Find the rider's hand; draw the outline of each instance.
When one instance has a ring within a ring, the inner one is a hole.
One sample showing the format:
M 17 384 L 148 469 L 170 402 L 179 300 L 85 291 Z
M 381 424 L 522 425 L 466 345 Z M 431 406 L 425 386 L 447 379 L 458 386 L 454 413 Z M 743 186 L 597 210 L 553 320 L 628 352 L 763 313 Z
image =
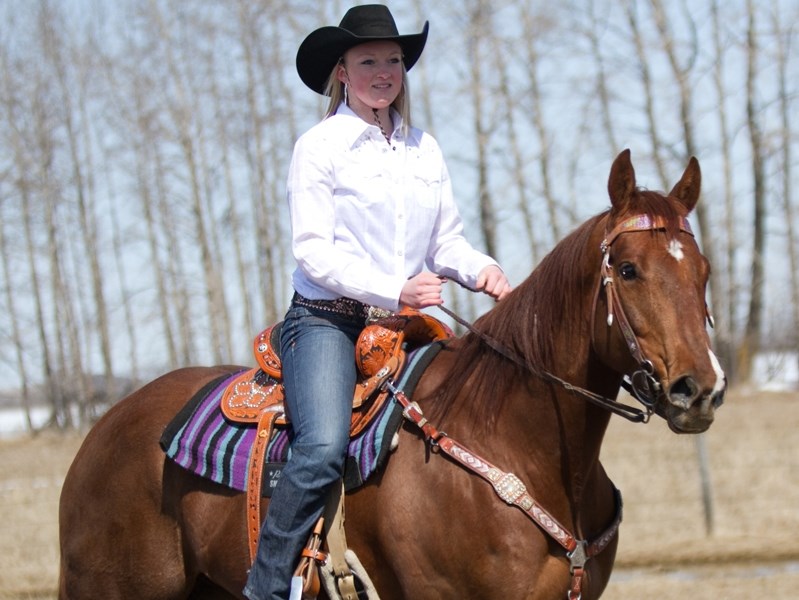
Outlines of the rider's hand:
M 497 265 L 489 265 L 480 271 L 477 280 L 477 289 L 486 293 L 494 298 L 498 301 L 503 299 L 512 289 L 503 271 Z
M 447 280 L 429 272 L 423 272 L 407 280 L 402 289 L 399 300 L 400 305 L 402 305 L 417 309 L 443 304 L 443 300 L 441 296 L 442 289 Z

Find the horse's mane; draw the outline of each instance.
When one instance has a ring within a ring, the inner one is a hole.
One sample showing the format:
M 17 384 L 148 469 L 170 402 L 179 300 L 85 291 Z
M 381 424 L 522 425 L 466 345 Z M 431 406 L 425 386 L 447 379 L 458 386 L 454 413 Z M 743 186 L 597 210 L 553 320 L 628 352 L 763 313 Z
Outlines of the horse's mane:
M 556 349 L 554 345 L 558 333 L 566 329 L 574 331 L 574 335 L 585 335 L 590 325 L 590 312 L 601 260 L 600 249 L 588 246 L 594 232 L 610 214 L 608 210 L 589 219 L 556 245 L 527 278 L 505 299 L 475 322 L 475 329 L 495 340 L 522 358 L 526 364 L 540 372 L 553 370 Z M 514 384 L 530 378 L 530 372 L 490 347 L 475 333 L 467 333 L 459 342 L 458 352 L 442 382 L 428 397 L 432 401 L 431 416 L 443 419 L 465 386 L 469 385 L 469 410 L 473 411 L 475 424 L 484 423 L 490 427 L 503 408 L 503 403 Z M 674 202 L 664 201 L 665 194 L 639 189 L 625 212 L 630 215 L 647 214 L 653 217 L 663 217 L 668 225 L 666 235 L 673 236 L 679 231 L 679 212 Z

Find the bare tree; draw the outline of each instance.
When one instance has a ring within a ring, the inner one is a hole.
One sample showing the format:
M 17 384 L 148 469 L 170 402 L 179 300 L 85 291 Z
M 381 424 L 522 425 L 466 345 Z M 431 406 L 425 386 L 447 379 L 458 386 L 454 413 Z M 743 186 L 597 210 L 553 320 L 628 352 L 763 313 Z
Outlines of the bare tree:
M 530 110 L 532 115 L 533 129 L 537 137 L 539 153 L 537 160 L 538 174 L 540 178 L 541 191 L 545 205 L 552 234 L 555 240 L 561 239 L 562 231 L 558 214 L 559 204 L 555 196 L 551 179 L 551 153 L 550 134 L 547 124 L 545 102 L 542 94 L 539 71 L 541 63 L 537 46 L 540 35 L 545 29 L 543 16 L 531 13 L 527 5 L 523 5 L 521 9 L 525 33 L 524 51 L 527 65 L 526 73 L 529 77 Z
M 753 193 L 753 212 L 752 229 L 753 243 L 751 263 L 750 295 L 746 323 L 742 342 L 739 347 L 738 362 L 738 374 L 743 381 L 749 381 L 753 358 L 759 347 L 762 323 L 764 278 L 765 220 L 766 216 L 765 187 L 765 163 L 763 138 L 757 101 L 758 53 L 759 47 L 756 27 L 757 23 L 756 18 L 757 13 L 754 0 L 747 0 L 747 63 L 746 96 L 747 127 L 751 146 Z
M 27 429 L 33 431 L 34 427 L 31 414 L 32 402 L 29 381 L 29 375 L 24 358 L 24 348 L 21 327 L 21 318 L 14 287 L 11 283 L 12 277 L 12 270 L 9 245 L 5 232 L 6 224 L 9 220 L 5 214 L 6 202 L 0 199 L 0 249 L 0 265 L 2 276 L 5 282 L 4 291 L 6 307 L 5 312 L 11 322 L 11 340 L 21 387 L 20 405 L 23 411 Z
M 25 209 L 30 242 L 29 257 L 32 265 L 39 263 L 47 266 L 40 272 L 45 284 L 40 288 L 42 309 L 40 332 L 42 347 L 52 349 L 46 368 L 51 369 L 47 381 L 47 392 L 52 411 L 51 423 L 59 427 L 72 427 L 74 423 L 71 407 L 74 400 L 88 397 L 76 299 L 66 279 L 69 245 L 65 241 L 74 221 L 64 197 L 64 179 L 58 169 L 63 147 L 59 135 L 59 126 L 63 121 L 58 113 L 62 109 L 48 64 L 43 61 L 28 73 L 32 80 L 26 100 L 29 104 L 31 128 L 26 132 L 29 137 L 30 163 L 36 184 L 30 186 Z M 47 38 L 49 16 L 47 3 L 43 1 L 34 8 L 35 29 L 43 46 L 51 42 Z M 34 213 L 42 216 L 43 256 L 37 246 Z M 32 267 L 32 273 L 36 273 L 36 267 Z
M 724 267 L 717 265 L 719 279 L 724 279 L 724 284 L 720 284 L 712 298 L 714 309 L 720 312 L 721 318 L 716 320 L 716 349 L 722 361 L 727 367 L 728 378 L 735 379 L 734 330 L 735 309 L 738 304 L 738 291 L 736 271 L 736 258 L 737 250 L 735 226 L 736 222 L 736 207 L 733 201 L 732 152 L 732 145 L 729 132 L 730 128 L 726 101 L 726 87 L 724 79 L 725 54 L 726 48 L 721 38 L 723 26 L 720 19 L 719 4 L 718 0 L 712 0 L 711 5 L 713 28 L 713 41 L 715 57 L 713 71 L 713 79 L 718 100 L 718 113 L 720 136 L 721 141 L 720 146 L 723 178 L 724 216 L 724 238 L 723 243 L 726 251 L 718 256 L 726 258 Z
M 210 340 L 210 349 L 215 363 L 225 362 L 224 352 L 225 344 L 224 324 L 226 309 L 220 275 L 213 254 L 210 216 L 206 214 L 203 190 L 201 165 L 202 147 L 204 140 L 204 127 L 200 117 L 202 113 L 196 92 L 191 83 L 190 61 L 180 61 L 176 51 L 179 47 L 172 38 L 172 27 L 166 22 L 167 17 L 151 0 L 150 5 L 152 19 L 163 45 L 163 57 L 169 78 L 169 88 L 175 93 L 167 101 L 166 108 L 171 120 L 172 134 L 182 157 L 188 189 L 188 207 L 192 220 L 197 249 L 199 253 L 204 296 L 206 301 L 206 315 Z M 191 336 L 194 344 L 194 331 Z M 187 68 L 183 72 L 181 66 Z
M 215 125 L 219 145 L 226 209 L 226 221 L 225 225 L 229 232 L 229 237 L 233 245 L 234 268 L 239 288 L 239 294 L 244 324 L 248 331 L 253 331 L 256 326 L 251 301 L 242 237 L 241 233 L 244 229 L 245 224 L 240 217 L 240 205 L 235 185 L 232 161 L 230 155 L 231 148 L 230 117 L 229 111 L 224 105 L 222 94 L 216 74 L 212 72 L 210 79 L 212 101 L 214 105 Z
M 285 183 L 294 141 L 298 135 L 295 111 L 295 103 L 291 101 L 292 95 L 290 87 L 285 78 L 285 71 L 279 67 L 284 62 L 280 44 L 269 45 L 263 37 L 257 47 L 258 62 L 261 72 L 266 75 L 263 87 L 267 98 L 266 117 L 262 124 L 269 135 L 269 160 L 267 173 L 269 183 L 267 201 L 269 236 L 271 247 L 270 261 L 265 265 L 271 272 L 270 279 L 273 286 L 271 307 L 267 304 L 267 324 L 280 317 L 278 308 L 287 305 L 290 298 L 283 271 L 287 256 L 291 256 L 290 240 L 284 234 L 288 218 L 285 200 Z M 276 7 L 262 17 L 268 19 L 270 38 L 279 39 L 282 30 L 275 17 Z
M 435 114 L 432 91 L 428 73 L 427 63 L 423 60 L 415 67 L 413 72 L 414 82 L 412 87 L 414 102 L 414 106 L 420 103 L 424 124 L 423 128 L 434 136 L 436 125 Z M 413 0 L 413 10 L 417 21 L 422 22 L 427 19 L 425 11 L 429 5 L 423 7 L 423 0 Z
M 92 294 L 92 305 L 90 311 L 100 339 L 100 355 L 102 360 L 106 391 L 113 393 L 114 385 L 114 375 L 112 363 L 110 332 L 100 259 L 100 249 L 94 205 L 94 167 L 92 163 L 91 142 L 89 138 L 86 76 L 89 70 L 82 58 L 61 38 L 62 30 L 55 22 L 64 20 L 44 2 L 42 9 L 41 25 L 45 56 L 51 65 L 58 88 L 58 95 L 68 155 L 71 185 L 68 190 L 77 202 L 79 230 L 83 248 L 75 249 L 83 255 L 88 263 Z M 93 403 L 94 393 L 92 382 L 87 373 L 78 372 L 73 375 L 79 382 L 80 404 L 84 418 L 91 419 L 94 413 Z M 74 360 L 77 367 L 83 368 L 82 352 L 76 351 L 79 344 L 76 339 Z M 83 73 L 68 74 L 68 65 L 85 69 Z M 88 330 L 76 334 L 89 335 Z M 78 91 L 76 100 L 73 95 L 73 91 Z
M 5 47 L 0 45 L 0 64 L 2 79 L 2 103 L 5 114 L 4 121 L 6 125 L 8 151 L 12 158 L 11 169 L 15 175 L 10 194 L 17 198 L 22 226 L 17 245 L 25 249 L 27 253 L 28 278 L 31 283 L 31 292 L 36 317 L 34 321 L 40 342 L 45 341 L 42 299 L 33 251 L 33 235 L 32 216 L 29 210 L 31 185 L 26 175 L 31 172 L 31 166 L 26 156 L 21 133 L 22 124 L 17 117 L 20 111 L 19 84 L 13 78 L 14 69 Z M 11 321 L 11 334 L 19 377 L 21 381 L 21 401 L 28 429 L 33 430 L 30 408 L 32 404 L 28 369 L 24 358 L 25 346 L 21 333 L 23 318 L 18 306 L 12 281 L 12 267 L 5 230 L 8 221 L 6 214 L 11 200 L 2 200 L 3 217 L 0 223 L 0 252 L 2 256 L 3 278 L 5 282 L 6 312 Z M 48 396 L 52 398 L 54 387 L 51 359 L 45 346 L 42 357 L 43 371 Z
M 526 159 L 523 154 L 516 121 L 516 113 L 519 107 L 511 87 L 510 76 L 506 61 L 499 61 L 498 68 L 499 85 L 498 92 L 501 106 L 505 107 L 505 118 L 507 129 L 509 156 L 514 187 L 518 196 L 517 206 L 521 216 L 523 226 L 531 251 L 531 260 L 534 265 L 539 261 L 539 244 L 535 234 L 531 195 L 529 191 L 529 185 L 526 169 Z M 507 45 L 498 37 L 493 40 L 493 52 L 498 55 L 509 52 Z
M 609 78 L 606 71 L 599 34 L 599 30 L 604 29 L 597 15 L 595 0 L 588 0 L 587 10 L 590 21 L 585 29 L 585 33 L 589 42 L 591 51 L 590 55 L 594 63 L 594 70 L 595 84 L 601 117 L 602 128 L 608 141 L 609 151 L 611 155 L 620 151 L 619 145 L 613 122 L 610 93 L 608 88 Z
M 264 138 L 264 118 L 261 112 L 270 108 L 260 106 L 258 99 L 262 97 L 267 102 L 272 97 L 268 89 L 263 93 L 259 93 L 263 80 L 259 79 L 256 72 L 258 66 L 256 49 L 259 41 L 255 26 L 259 21 L 253 17 L 251 5 L 240 1 L 238 15 L 241 34 L 239 40 L 244 59 L 244 67 L 246 74 L 246 111 L 249 133 L 252 137 L 251 144 L 248 144 L 250 176 L 252 177 L 250 203 L 250 210 L 254 219 L 257 266 L 255 276 L 259 282 L 258 289 L 262 296 L 266 322 L 270 323 L 277 319 L 277 305 L 275 273 L 272 267 L 274 248 L 269 220 L 270 216 L 270 204 L 268 190 L 267 163 L 267 144 Z
M 780 145 L 782 168 L 782 196 L 787 238 L 786 240 L 789 270 L 788 276 L 791 293 L 791 302 L 793 325 L 791 329 L 794 333 L 789 340 L 795 350 L 799 350 L 799 236 L 796 230 L 796 214 L 792 183 L 794 179 L 792 143 L 792 104 L 796 104 L 789 86 L 789 58 L 795 33 L 796 23 L 793 19 L 783 20 L 779 3 L 775 3 L 772 15 L 772 33 L 775 39 L 776 62 L 778 73 L 778 100 L 781 126 Z
M 471 81 L 471 89 L 476 147 L 476 168 L 478 176 L 478 189 L 480 225 L 486 250 L 490 256 L 497 256 L 496 217 L 488 179 L 489 167 L 488 158 L 490 139 L 490 130 L 485 113 L 487 100 L 485 96 L 487 84 L 483 74 L 483 42 L 492 36 L 491 16 L 492 11 L 485 0 L 476 0 L 470 6 L 468 12 L 469 23 L 468 28 L 468 49 Z
M 166 317 L 175 324 L 176 343 L 178 348 L 178 366 L 192 364 L 197 360 L 197 351 L 195 341 L 195 326 L 193 321 L 191 279 L 186 273 L 184 251 L 179 235 L 181 218 L 176 215 L 177 209 L 173 204 L 173 200 L 177 193 L 169 187 L 167 180 L 169 168 L 166 148 L 162 148 L 160 144 L 155 144 L 153 148 L 151 177 L 155 183 L 155 187 L 153 200 L 156 212 L 154 223 L 157 230 L 157 251 L 163 255 L 165 302 L 167 313 Z
M 664 144 L 661 137 L 659 123 L 655 108 L 655 96 L 650 65 L 644 42 L 644 37 L 640 29 L 638 15 L 639 4 L 633 0 L 628 0 L 625 4 L 625 11 L 633 40 L 637 59 L 639 72 L 644 99 L 644 108 L 649 135 L 651 142 L 651 152 L 659 177 L 661 189 L 666 189 L 670 180 L 665 163 L 662 157 Z
M 129 342 L 129 352 L 123 356 L 132 382 L 138 382 L 140 378 L 138 331 L 133 311 L 128 282 L 128 274 L 124 259 L 125 249 L 123 228 L 118 205 L 121 198 L 115 189 L 114 178 L 109 162 L 111 154 L 110 149 L 106 148 L 102 154 L 103 158 L 103 171 L 107 179 L 111 229 L 113 262 L 113 269 L 116 273 L 124 316 L 124 322 L 123 326 Z M 113 400 L 119 391 L 115 386 L 106 390 L 109 398 Z

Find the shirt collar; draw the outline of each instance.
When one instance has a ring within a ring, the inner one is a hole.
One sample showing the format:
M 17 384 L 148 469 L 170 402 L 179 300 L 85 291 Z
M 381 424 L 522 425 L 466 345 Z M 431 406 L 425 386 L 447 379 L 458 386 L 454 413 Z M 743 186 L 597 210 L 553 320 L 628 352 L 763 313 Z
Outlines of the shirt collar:
M 338 107 L 334 116 L 338 116 L 345 117 L 341 120 L 342 134 L 347 144 L 350 147 L 360 138 L 367 129 L 377 126 L 365 121 L 352 110 L 349 106 L 342 102 Z M 393 107 L 390 109 L 392 120 L 394 126 L 393 133 L 402 128 L 402 119 L 400 114 Z

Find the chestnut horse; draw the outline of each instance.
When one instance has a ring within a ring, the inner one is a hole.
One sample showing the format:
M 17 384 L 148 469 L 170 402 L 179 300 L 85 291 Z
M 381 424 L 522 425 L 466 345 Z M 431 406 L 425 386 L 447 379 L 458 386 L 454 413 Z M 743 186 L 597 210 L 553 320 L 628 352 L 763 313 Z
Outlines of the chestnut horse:
M 554 248 L 526 280 L 474 324 L 472 330 L 448 344 L 426 369 L 413 396 L 430 422 L 423 431 L 408 419 L 399 432 L 399 445 L 380 474 L 346 497 L 346 537 L 382 599 L 530 599 L 599 598 L 609 579 L 617 546 L 618 496 L 598 457 L 612 413 L 643 422 L 653 413 L 663 417 L 675 433 L 699 433 L 709 428 L 725 391 L 725 377 L 709 345 L 705 291 L 709 269 L 686 221 L 700 194 L 700 169 L 694 157 L 669 195 L 638 189 L 628 150 L 613 161 L 608 186 L 612 208 L 584 223 Z M 158 441 L 166 425 L 188 400 L 207 383 L 236 367 L 185 368 L 162 376 L 115 405 L 89 432 L 66 477 L 60 500 L 60 599 L 129 599 L 240 598 L 249 564 L 244 495 L 193 475 L 165 458 Z M 487 481 L 441 449 L 449 439 L 508 474 L 502 502 Z M 629 381 L 643 407 L 615 401 L 621 385 Z M 551 524 L 567 536 L 567 544 L 553 536 Z

